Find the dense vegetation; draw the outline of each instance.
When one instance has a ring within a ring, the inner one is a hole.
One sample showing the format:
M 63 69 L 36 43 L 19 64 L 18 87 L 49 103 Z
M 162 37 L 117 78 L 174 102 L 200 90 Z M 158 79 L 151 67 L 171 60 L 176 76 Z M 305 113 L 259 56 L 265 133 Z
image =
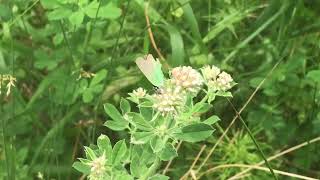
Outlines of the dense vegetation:
M 215 132 L 204 141 L 175 143 L 178 156 L 171 161 L 163 161 L 155 172 L 164 173 L 172 179 L 180 179 L 183 175 L 185 179 L 228 179 L 236 176 L 248 179 L 271 179 L 275 176 L 270 172 L 270 168 L 278 179 L 320 179 L 320 43 L 320 1 L 294 0 L 211 0 L 205 1 L 189 0 L 153 0 L 148 2 L 140 0 L 0 0 L 0 117 L 1 121 L 0 156 L 0 179 L 77 179 L 86 177 L 72 167 L 77 158 L 85 158 L 84 145 L 95 149 L 98 137 L 103 134 L 109 137 L 112 145 L 122 139 L 122 143 L 129 147 L 129 134 L 123 131 L 114 131 L 104 125 L 106 120 L 112 119 L 112 114 L 103 106 L 120 107 L 122 100 L 137 88 L 142 87 L 150 92 L 156 92 L 152 85 L 140 71 L 135 63 L 136 58 L 148 54 L 159 58 L 166 78 L 172 68 L 180 66 L 190 66 L 198 70 L 207 65 L 214 65 L 231 74 L 236 84 L 231 90 L 233 98 L 216 97 L 208 110 L 199 112 L 203 119 L 218 115 L 221 120 L 214 124 Z M 134 103 L 127 101 L 132 109 L 136 108 Z M 152 179 L 166 179 L 160 175 Z M 268 159 L 269 167 L 265 163 L 264 158 Z M 197 96 L 194 101 L 202 101 Z

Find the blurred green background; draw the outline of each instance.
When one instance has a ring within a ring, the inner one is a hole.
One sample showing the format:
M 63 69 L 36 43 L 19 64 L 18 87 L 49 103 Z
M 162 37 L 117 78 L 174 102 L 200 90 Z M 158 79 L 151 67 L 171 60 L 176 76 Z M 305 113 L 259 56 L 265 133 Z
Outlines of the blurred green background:
M 121 138 L 125 138 L 124 134 L 112 132 L 101 124 L 107 119 L 102 109 L 102 103 L 108 102 L 118 106 L 120 98 L 138 87 L 143 87 L 152 91 L 153 87 L 139 71 L 134 63 L 135 57 L 149 53 L 158 56 L 150 41 L 144 10 L 146 1 L 140 0 L 0 0 L 0 75 L 9 74 L 17 79 L 10 95 L 6 97 L 6 87 L 2 82 L 0 100 L 1 137 L 0 142 L 0 179 L 78 179 L 82 175 L 71 167 L 76 158 L 83 156 L 83 146 L 94 143 L 98 135 L 102 133 L 108 135 L 113 142 Z M 247 123 L 267 157 L 304 142 L 308 143 L 270 162 L 274 169 L 320 179 L 320 101 L 320 1 L 296 0 L 209 0 L 205 1 L 189 0 L 149 0 L 148 15 L 156 44 L 170 66 L 189 65 L 197 69 L 205 65 L 215 65 L 230 73 L 238 84 L 232 91 L 234 97 L 231 101 L 239 111 L 261 82 L 265 79 L 263 84 L 242 112 L 241 116 Z M 253 165 L 263 160 L 241 123 L 237 119 L 225 138 L 217 147 L 210 159 L 201 170 L 202 179 L 227 179 L 245 169 L 237 167 L 218 168 L 213 171 L 206 170 L 220 165 L 235 164 Z M 185 143 L 179 148 L 179 157 L 172 162 L 168 174 L 173 179 L 178 179 L 187 171 L 203 144 L 207 145 L 203 154 L 207 154 L 236 114 L 226 99 L 217 99 L 214 103 L 214 113 L 221 117 L 220 127 L 208 141 L 194 145 Z M 268 179 L 273 178 L 268 171 L 254 170 L 246 174 L 245 179 Z M 279 179 L 290 179 L 293 177 L 279 176 Z M 199 160 L 199 165 L 206 155 L 202 155 Z

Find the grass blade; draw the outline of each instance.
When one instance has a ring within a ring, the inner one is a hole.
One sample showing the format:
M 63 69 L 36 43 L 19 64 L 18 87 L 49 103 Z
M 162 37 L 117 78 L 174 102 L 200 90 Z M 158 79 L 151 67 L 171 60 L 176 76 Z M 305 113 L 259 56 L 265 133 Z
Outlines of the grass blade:
M 170 65 L 174 67 L 175 66 L 183 65 L 184 63 L 185 52 L 184 51 L 184 45 L 183 40 L 181 34 L 176 27 L 168 24 L 163 26 L 162 27 L 168 31 L 170 37 L 170 41 L 172 53 L 171 62 L 170 60 Z

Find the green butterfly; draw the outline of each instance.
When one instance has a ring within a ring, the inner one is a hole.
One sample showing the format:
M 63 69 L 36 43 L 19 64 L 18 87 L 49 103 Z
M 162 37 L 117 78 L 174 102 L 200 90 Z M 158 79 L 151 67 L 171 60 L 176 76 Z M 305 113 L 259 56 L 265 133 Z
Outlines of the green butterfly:
M 135 62 L 141 71 L 150 82 L 155 86 L 159 87 L 163 86 L 164 82 L 164 75 L 161 69 L 161 63 L 157 60 L 155 60 L 153 56 L 150 54 L 147 55 L 143 57 L 138 57 Z

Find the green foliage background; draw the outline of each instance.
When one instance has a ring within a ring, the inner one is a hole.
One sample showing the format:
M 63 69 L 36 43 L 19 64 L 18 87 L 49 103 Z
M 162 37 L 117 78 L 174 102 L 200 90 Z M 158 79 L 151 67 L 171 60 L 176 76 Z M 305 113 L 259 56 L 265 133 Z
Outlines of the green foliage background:
M 150 42 L 145 21 L 143 0 L 0 0 L 0 74 L 12 74 L 18 80 L 10 95 L 6 97 L 3 86 L 0 101 L 1 136 L 0 145 L 0 179 L 48 179 L 77 179 L 81 175 L 71 167 L 76 158 L 84 155 L 83 145 L 94 144 L 99 133 L 107 134 L 114 143 L 125 136 L 120 133 L 116 134 L 101 124 L 107 119 L 102 105 L 107 102 L 118 106 L 122 96 L 141 86 L 152 91 L 152 87 L 138 70 L 134 62 L 135 58 L 147 53 L 157 55 Z M 208 64 L 216 65 L 231 73 L 238 85 L 234 88 L 232 102 L 239 111 L 261 82 L 266 79 L 241 115 L 248 125 L 267 157 L 320 135 L 320 63 L 320 36 L 320 1 L 294 0 L 272 0 L 268 1 L 250 0 L 211 0 L 207 1 L 185 0 L 154 0 L 149 2 L 148 14 L 156 43 L 170 66 L 188 65 L 198 68 Z M 214 152 L 200 174 L 213 167 L 225 164 L 254 164 L 262 160 L 253 143 L 238 119 L 227 135 Z M 220 130 L 206 141 L 193 145 L 185 143 L 180 147 L 178 158 L 174 160 L 169 170 L 169 176 L 176 180 L 187 171 L 203 144 L 208 145 L 203 154 L 207 154 L 236 114 L 227 100 L 218 99 L 214 104 L 214 113 L 220 115 Z M 320 144 L 315 142 L 278 158 L 271 162 L 273 168 L 320 179 Z M 241 171 L 241 168 L 224 168 L 203 174 L 202 179 L 226 179 Z M 252 179 L 271 179 L 270 173 L 264 171 L 254 170 L 245 178 Z M 97 74 L 92 78 L 78 78 L 83 71 Z M 198 160 L 203 162 L 204 155 Z

